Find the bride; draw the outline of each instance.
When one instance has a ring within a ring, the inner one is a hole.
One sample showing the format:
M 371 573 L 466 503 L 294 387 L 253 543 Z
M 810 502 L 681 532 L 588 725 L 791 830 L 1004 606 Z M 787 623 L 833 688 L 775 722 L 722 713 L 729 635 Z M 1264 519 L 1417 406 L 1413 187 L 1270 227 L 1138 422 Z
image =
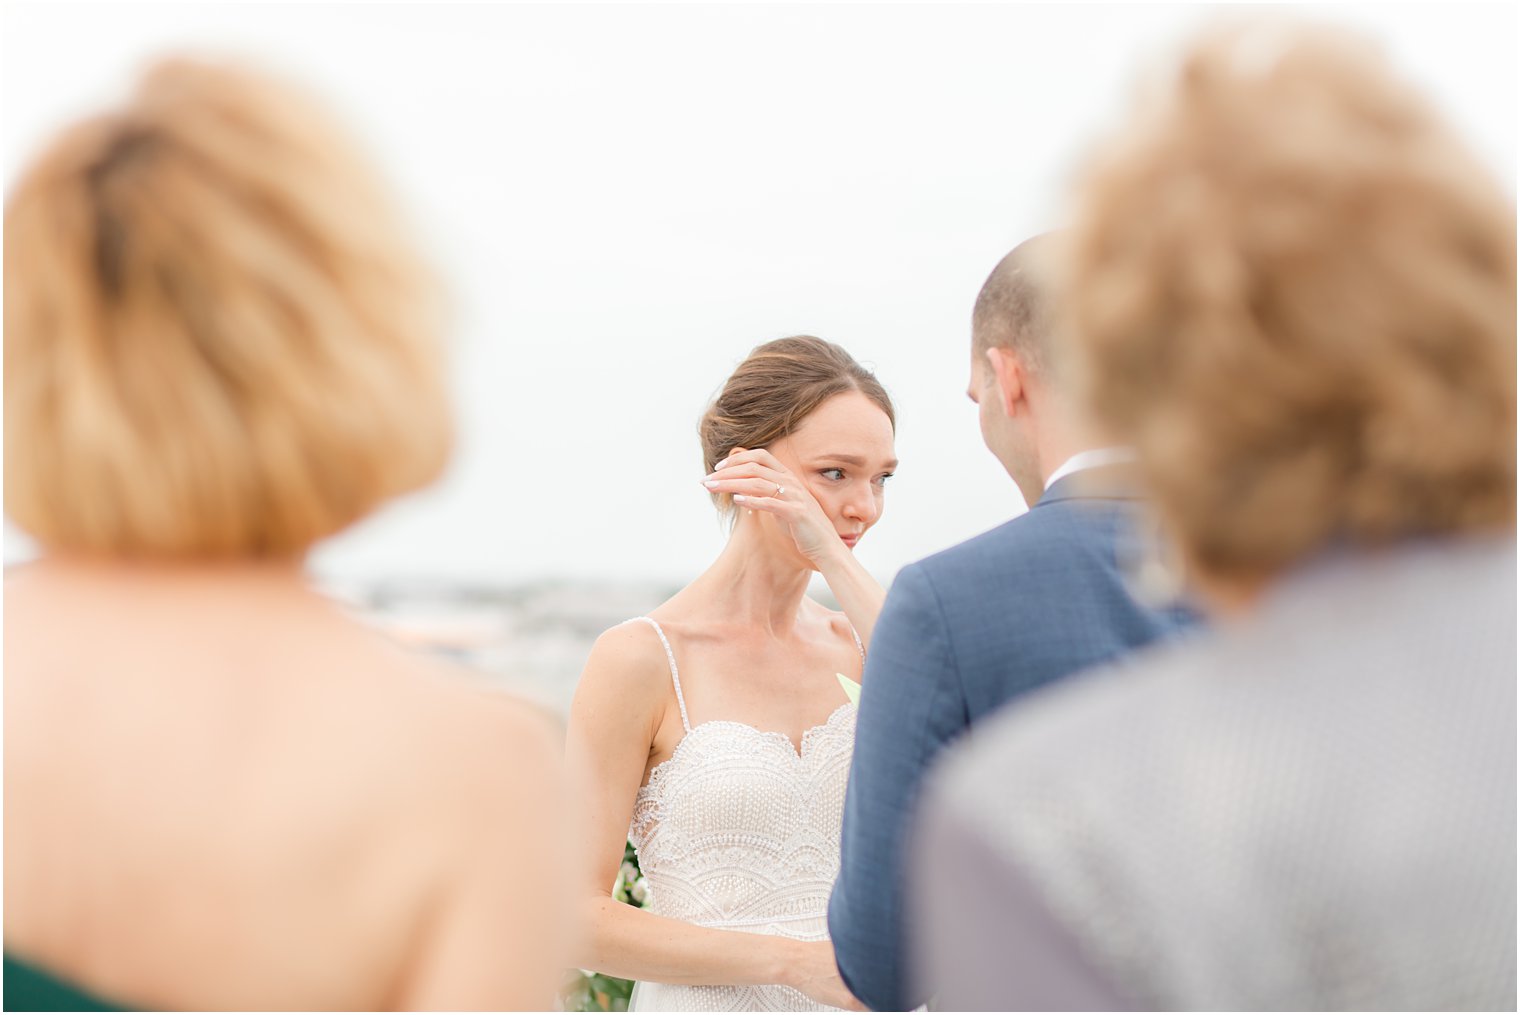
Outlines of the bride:
M 707 571 L 649 615 L 612 628 L 597 639 L 571 706 L 568 749 L 590 805 L 590 854 L 583 862 L 589 933 L 580 966 L 639 981 L 631 1007 L 648 1010 L 819 1010 L 860 1007 L 838 975 L 825 921 L 828 896 L 838 870 L 842 810 L 854 731 L 854 709 L 837 674 L 857 680 L 884 592 L 853 557 L 853 546 L 882 514 L 884 483 L 895 467 L 893 407 L 880 383 L 838 346 L 807 336 L 761 344 L 736 370 L 700 423 L 708 492 L 733 523 L 726 547 Z M 627 836 L 634 843 L 653 896 L 643 912 L 610 898 Z M 844 613 L 829 610 L 805 595 L 813 571 L 823 575 Z

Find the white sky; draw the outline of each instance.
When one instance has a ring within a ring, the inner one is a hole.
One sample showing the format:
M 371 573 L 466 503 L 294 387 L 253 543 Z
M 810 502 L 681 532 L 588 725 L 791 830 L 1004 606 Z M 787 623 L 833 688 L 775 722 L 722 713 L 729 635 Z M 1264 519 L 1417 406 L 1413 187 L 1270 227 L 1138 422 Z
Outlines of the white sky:
M 708 398 L 754 344 L 801 331 L 838 341 L 877 372 L 898 403 L 900 467 L 883 520 L 857 551 L 883 581 L 905 563 L 993 526 L 1023 509 L 1019 494 L 980 443 L 974 407 L 965 399 L 970 304 L 989 269 L 1012 244 L 1063 221 L 1067 180 L 1091 141 L 1120 114 L 1136 75 L 1220 9 L 1206 5 L 429 5 L 6 4 L 0 21 L 0 166 L 6 189 L 38 145 L 66 119 L 120 95 L 134 68 L 156 53 L 185 48 L 239 54 L 302 79 L 342 112 L 385 166 L 455 294 L 456 396 L 464 437 L 445 481 L 384 511 L 318 550 L 316 570 L 335 577 L 438 577 L 508 583 L 545 577 L 688 580 L 716 554 L 723 538 L 702 488 L 695 423 Z M 1512 4 L 1318 5 L 1277 8 L 1361 27 L 1431 93 L 1514 194 L 1518 20 Z M 5 560 L 25 559 L 29 545 L 7 526 Z

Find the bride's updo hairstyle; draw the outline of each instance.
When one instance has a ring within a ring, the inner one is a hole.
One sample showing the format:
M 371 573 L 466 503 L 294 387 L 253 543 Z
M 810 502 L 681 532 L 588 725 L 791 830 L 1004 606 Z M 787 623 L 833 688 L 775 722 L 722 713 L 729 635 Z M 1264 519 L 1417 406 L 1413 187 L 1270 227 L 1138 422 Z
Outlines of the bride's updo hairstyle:
M 309 96 L 254 72 L 176 58 L 151 67 L 124 106 L 65 129 L 27 170 L 6 202 L 4 234 L 4 502 L 9 517 L 49 549 L 126 557 L 221 558 L 293 555 L 360 518 L 384 500 L 427 483 L 442 470 L 452 443 L 436 292 L 378 179 Z
M 1065 259 L 1063 302 L 1091 406 L 1116 435 L 1135 446 L 1159 507 L 1193 566 L 1217 577 L 1255 581 L 1272 578 L 1329 546 L 1368 547 L 1448 533 L 1513 530 L 1516 504 L 1516 230 L 1512 200 L 1432 107 L 1365 45 L 1335 32 L 1259 25 L 1206 36 L 1190 48 L 1179 73 L 1139 107 L 1086 179 Z
M 709 472 L 736 447 L 761 450 L 793 433 L 813 411 L 834 395 L 858 390 L 883 410 L 895 430 L 895 412 L 890 398 L 874 374 L 860 365 L 842 347 L 812 336 L 797 336 L 770 341 L 755 348 L 727 380 L 722 390 L 700 419 L 699 428 L 705 472 Z M 733 511 L 731 494 L 714 494 L 713 499 L 725 515 Z

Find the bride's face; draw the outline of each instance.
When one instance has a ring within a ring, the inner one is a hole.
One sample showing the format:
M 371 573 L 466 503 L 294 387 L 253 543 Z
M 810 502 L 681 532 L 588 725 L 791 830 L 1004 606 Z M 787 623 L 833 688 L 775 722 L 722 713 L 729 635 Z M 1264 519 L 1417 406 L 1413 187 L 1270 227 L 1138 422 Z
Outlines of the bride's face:
M 772 444 L 770 450 L 793 474 L 800 478 L 834 526 L 836 532 L 851 548 L 880 519 L 884 506 L 884 485 L 897 467 L 893 427 L 885 412 L 867 396 L 855 390 L 837 394 L 821 404 L 787 437 Z

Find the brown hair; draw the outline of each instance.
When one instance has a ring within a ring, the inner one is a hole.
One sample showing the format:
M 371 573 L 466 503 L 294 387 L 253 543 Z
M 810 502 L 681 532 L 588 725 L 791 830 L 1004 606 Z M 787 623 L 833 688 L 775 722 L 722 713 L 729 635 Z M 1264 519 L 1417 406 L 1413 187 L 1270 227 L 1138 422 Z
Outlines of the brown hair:
M 833 395 L 858 390 L 882 409 L 895 429 L 895 412 L 890 398 L 876 377 L 837 345 L 812 336 L 797 336 L 771 341 L 756 347 L 727 380 L 722 390 L 703 415 L 698 428 L 707 473 L 735 447 L 762 449 L 794 432 L 810 414 Z M 714 499 L 725 511 L 732 507 L 729 495 L 714 495 Z
M 176 58 L 150 68 L 125 108 L 78 123 L 53 141 L 16 186 L 5 210 L 4 480 L 7 514 L 49 548 L 148 556 L 282 555 L 297 552 L 361 517 L 381 501 L 429 482 L 444 466 L 452 440 L 433 280 L 416 260 L 382 190 L 308 96 L 251 72 Z
M 1143 109 L 1085 181 L 1069 254 L 1066 307 L 1084 358 L 1090 401 L 1098 416 L 1136 444 L 1162 510 L 1193 564 L 1217 576 L 1268 578 L 1332 542 L 1370 546 L 1425 534 L 1513 528 L 1515 511 L 1516 307 L 1515 211 L 1507 197 L 1422 99 L 1361 45 L 1329 32 L 1276 33 L 1258 28 L 1207 36 L 1191 47 L 1174 82 Z

